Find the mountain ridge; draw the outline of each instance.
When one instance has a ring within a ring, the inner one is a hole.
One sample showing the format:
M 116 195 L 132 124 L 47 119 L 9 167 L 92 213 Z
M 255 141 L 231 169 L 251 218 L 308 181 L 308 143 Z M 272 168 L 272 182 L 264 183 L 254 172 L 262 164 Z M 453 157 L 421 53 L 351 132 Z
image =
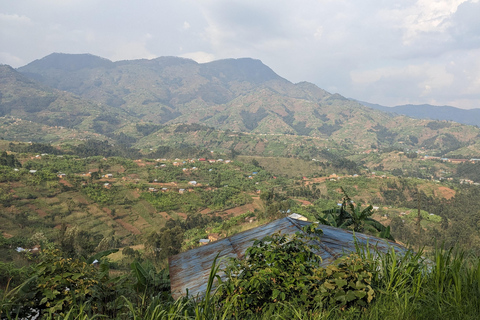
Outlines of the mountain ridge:
M 480 126 L 480 108 L 468 109 L 463 109 L 450 106 L 439 106 L 427 104 L 416 105 L 412 104 L 402 105 L 392 107 L 388 107 L 377 104 L 354 100 L 368 107 L 385 112 L 399 114 L 419 119 L 443 120 L 456 122 L 468 125 Z
M 154 129 L 163 126 L 200 123 L 218 130 L 243 132 L 258 135 L 274 134 L 281 135 L 294 135 L 332 140 L 341 148 L 354 152 L 380 147 L 417 148 L 447 152 L 461 148 L 471 153 L 480 152 L 474 140 L 480 133 L 478 129 L 453 123 L 446 124 L 428 120 L 417 120 L 372 109 L 336 93 L 332 94 L 308 82 L 293 83 L 281 77 L 259 60 L 249 58 L 227 59 L 201 64 L 189 59 L 174 57 L 161 57 L 153 59 L 127 60 L 115 62 L 88 54 L 71 55 L 67 54 L 53 54 L 15 70 L 44 86 L 52 87 L 63 94 L 68 94 L 91 107 L 102 109 L 80 125 L 73 125 L 72 129 L 108 137 L 116 141 L 119 137 L 133 145 L 146 138 L 136 124 L 147 125 Z M 70 102 L 70 106 L 60 105 L 55 109 L 66 117 L 75 117 L 71 110 L 80 110 L 86 107 Z M 157 134 L 158 139 L 147 139 L 150 143 L 161 143 Z

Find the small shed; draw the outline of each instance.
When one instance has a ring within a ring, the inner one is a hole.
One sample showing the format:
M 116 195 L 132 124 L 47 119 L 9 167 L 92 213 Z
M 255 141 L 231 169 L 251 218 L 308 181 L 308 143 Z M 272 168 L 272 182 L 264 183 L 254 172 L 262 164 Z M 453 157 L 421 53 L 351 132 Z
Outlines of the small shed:
M 255 239 L 262 239 L 266 236 L 279 232 L 283 234 L 293 234 L 297 232 L 303 232 L 302 228 L 311 223 L 286 217 L 258 227 L 210 243 L 170 257 L 169 262 L 172 296 L 176 299 L 186 294 L 187 290 L 191 296 L 203 295 L 206 290 L 210 271 L 213 261 L 218 256 L 222 267 L 226 262 L 222 258 L 234 257 L 243 259 L 246 249 L 252 245 Z M 394 242 L 363 234 L 355 233 L 355 239 L 353 233 L 346 230 L 324 225 L 318 225 L 324 234 L 314 241 L 322 249 L 317 253 L 323 258 L 322 267 L 330 264 L 345 253 L 355 252 L 355 240 L 359 243 L 385 252 L 393 247 L 398 252 L 405 252 L 406 248 Z M 225 274 L 220 273 L 219 277 L 223 278 Z

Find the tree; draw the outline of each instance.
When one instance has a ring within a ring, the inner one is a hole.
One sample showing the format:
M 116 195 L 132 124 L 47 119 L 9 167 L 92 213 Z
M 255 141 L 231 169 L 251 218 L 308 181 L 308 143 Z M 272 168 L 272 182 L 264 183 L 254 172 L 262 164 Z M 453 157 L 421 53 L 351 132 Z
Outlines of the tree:
M 148 235 L 145 244 L 145 250 L 148 256 L 150 256 L 155 262 L 159 262 L 162 260 L 167 258 L 180 252 L 183 240 L 183 229 L 178 225 L 172 228 L 162 228 L 158 233 L 154 231 Z
M 322 223 L 328 225 L 344 229 L 349 229 L 356 232 L 364 233 L 369 226 L 378 232 L 380 237 L 394 241 L 395 241 L 393 237 L 390 233 L 390 227 L 386 227 L 371 217 L 373 214 L 373 208 L 370 204 L 367 208 L 362 209 L 360 205 L 355 205 L 343 188 L 341 188 L 344 195 L 340 208 L 336 208 L 324 211 L 323 212 L 324 216 L 317 215 L 317 219 Z

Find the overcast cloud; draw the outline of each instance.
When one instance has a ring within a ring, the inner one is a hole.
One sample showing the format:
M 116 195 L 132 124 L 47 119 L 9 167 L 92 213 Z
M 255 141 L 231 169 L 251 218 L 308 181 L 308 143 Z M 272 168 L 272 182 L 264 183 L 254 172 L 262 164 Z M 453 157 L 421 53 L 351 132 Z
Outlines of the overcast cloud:
M 277 0 L 141 0 L 137 1 L 123 0 L 0 0 L 0 63 L 19 67 L 54 52 L 73 53 L 90 53 L 113 60 L 148 58 L 171 55 L 191 58 L 199 62 L 228 58 L 249 57 L 260 59 L 281 76 L 293 82 L 309 81 L 328 91 L 361 100 L 390 106 L 409 103 L 417 104 L 426 103 L 464 108 L 480 108 L 480 0 L 363 0 L 299 0 L 295 1 Z

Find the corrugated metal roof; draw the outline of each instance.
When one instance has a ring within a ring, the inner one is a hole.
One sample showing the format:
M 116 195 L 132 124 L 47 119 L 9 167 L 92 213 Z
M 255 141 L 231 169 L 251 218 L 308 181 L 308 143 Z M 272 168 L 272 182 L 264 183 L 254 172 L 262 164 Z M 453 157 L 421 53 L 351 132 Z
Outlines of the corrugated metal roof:
M 171 291 L 174 298 L 184 296 L 188 290 L 190 296 L 203 295 L 206 290 L 209 275 L 212 264 L 218 253 L 218 258 L 229 257 L 243 258 L 247 248 L 251 246 L 256 239 L 260 240 L 279 231 L 283 234 L 292 234 L 300 230 L 311 222 L 292 219 L 287 217 L 237 234 L 179 254 L 169 258 Z M 356 251 L 353 232 L 324 225 L 318 225 L 323 232 L 317 244 L 322 248 L 318 253 L 323 259 L 322 265 L 328 265 L 345 253 Z M 385 252 L 391 247 L 398 251 L 406 251 L 405 247 L 387 240 L 355 232 L 355 237 L 358 243 L 372 247 L 377 247 L 380 251 Z M 222 267 L 228 262 L 224 259 L 220 262 Z M 219 274 L 221 278 L 224 274 Z

